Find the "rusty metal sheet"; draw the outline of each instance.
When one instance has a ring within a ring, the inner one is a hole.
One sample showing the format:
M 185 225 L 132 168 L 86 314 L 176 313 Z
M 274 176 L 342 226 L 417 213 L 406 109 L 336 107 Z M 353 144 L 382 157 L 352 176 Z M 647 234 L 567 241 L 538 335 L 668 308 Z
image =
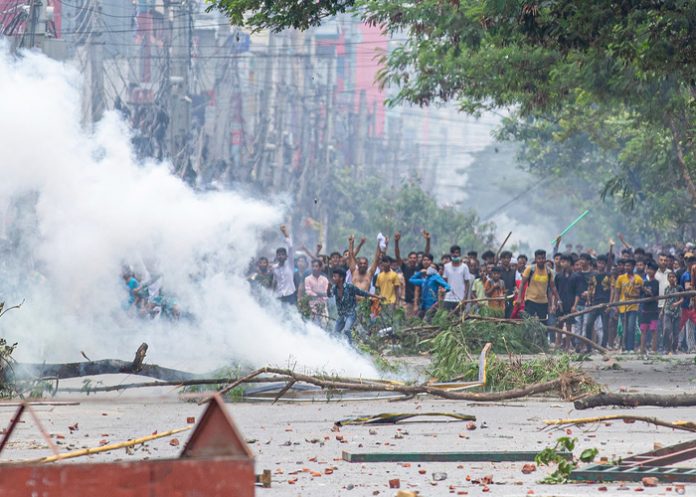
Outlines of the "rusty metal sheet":
M 133 461 L 135 462 L 36 465 L 0 465 L 0 497 L 25 497 L 33 495 L 44 497 L 93 497 L 97 496 L 120 497 L 254 497 L 255 478 L 253 462 L 232 460 L 221 458 L 203 461 L 192 459 Z
M 215 395 L 211 399 L 178 459 L 146 460 L 124 462 L 52 464 L 26 464 L 16 463 L 0 464 L 0 497 L 25 497 L 30 496 L 55 497 L 254 497 L 256 474 L 255 476 L 253 455 L 228 413 L 220 395 Z M 2 441 L 4 445 L 23 412 L 32 408 L 23 404 L 13 419 Z M 40 422 L 35 418 L 40 429 Z

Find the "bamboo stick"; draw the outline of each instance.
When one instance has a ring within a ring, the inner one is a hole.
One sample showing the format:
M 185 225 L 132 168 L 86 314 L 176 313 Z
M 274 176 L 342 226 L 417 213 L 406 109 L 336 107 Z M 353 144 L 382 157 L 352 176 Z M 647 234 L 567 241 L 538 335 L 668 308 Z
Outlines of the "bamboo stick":
M 145 436 L 140 438 L 112 444 L 105 445 L 100 447 L 95 447 L 68 452 L 36 459 L 19 461 L 13 464 L 24 464 L 47 463 L 110 451 L 133 446 L 154 440 L 171 436 L 175 434 L 190 430 L 193 426 L 186 426 L 186 427 L 170 430 L 166 432 Z
M 664 421 L 654 417 L 628 415 L 622 414 L 600 416 L 572 419 L 543 420 L 544 424 L 549 425 L 558 425 L 562 426 L 569 425 L 578 425 L 608 421 L 613 420 L 636 421 L 640 421 L 658 426 L 666 427 L 674 429 L 678 429 L 692 432 L 696 432 L 696 423 L 688 421 L 678 421 L 672 422 Z
M 558 321 L 561 322 L 582 315 L 590 313 L 596 310 L 601 310 L 613 307 L 624 306 L 668 299 L 678 297 L 696 297 L 696 291 L 686 291 L 684 292 L 679 292 L 668 295 L 656 296 L 630 300 L 599 304 L 574 313 L 568 314 L 559 318 Z

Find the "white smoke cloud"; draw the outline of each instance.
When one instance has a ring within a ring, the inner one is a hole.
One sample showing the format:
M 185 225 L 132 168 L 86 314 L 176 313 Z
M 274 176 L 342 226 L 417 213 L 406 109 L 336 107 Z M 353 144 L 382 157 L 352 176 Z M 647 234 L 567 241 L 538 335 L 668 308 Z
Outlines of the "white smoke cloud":
M 280 319 L 279 306 L 263 308 L 250 295 L 243 273 L 249 259 L 260 249 L 260 234 L 282 223 L 283 212 L 268 203 L 230 192 L 196 193 L 168 172 L 166 164 L 135 164 L 126 127 L 114 113 L 107 113 L 91 135 L 79 127 L 81 77 L 75 69 L 30 52 L 15 60 L 0 45 L 0 217 L 0 237 L 4 237 L 1 267 L 6 277 L 0 281 L 0 302 L 27 297 L 26 305 L 0 319 L 2 335 L 20 344 L 16 353 L 18 359 L 53 362 L 78 359 L 82 349 L 92 357 L 129 357 L 142 341 L 150 343 L 150 361 L 170 366 L 205 370 L 239 360 L 256 365 L 288 365 L 350 374 L 376 375 L 372 363 L 344 345 L 329 338 L 325 332 L 290 316 Z M 163 275 L 164 287 L 176 294 L 179 304 L 196 317 L 192 322 L 142 321 L 126 317 L 121 306 L 126 297 L 120 273 L 123 262 L 144 266 Z M 17 201 L 33 195 L 29 201 Z

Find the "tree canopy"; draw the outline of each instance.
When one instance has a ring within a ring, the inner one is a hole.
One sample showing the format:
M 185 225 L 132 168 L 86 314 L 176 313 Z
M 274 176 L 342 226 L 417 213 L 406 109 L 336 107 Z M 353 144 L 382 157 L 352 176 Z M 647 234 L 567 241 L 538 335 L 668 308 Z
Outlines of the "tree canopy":
M 336 177 L 332 183 L 331 193 L 335 203 L 343 207 L 337 210 L 336 216 L 329 228 L 329 240 L 345 245 L 349 235 L 364 236 L 370 240 L 380 231 L 389 236 L 398 231 L 402 234 L 402 246 L 420 249 L 424 246 L 422 231 L 429 230 L 432 234 L 432 252 L 437 256 L 449 252 L 450 245 L 455 241 L 468 250 L 482 251 L 494 244 L 494 227 L 492 223 L 481 222 L 480 218 L 472 211 L 463 212 L 453 207 L 438 206 L 434 198 L 426 192 L 415 182 L 406 182 L 392 190 L 385 190 L 383 179 L 375 177 L 358 182 L 352 181 L 348 173 Z

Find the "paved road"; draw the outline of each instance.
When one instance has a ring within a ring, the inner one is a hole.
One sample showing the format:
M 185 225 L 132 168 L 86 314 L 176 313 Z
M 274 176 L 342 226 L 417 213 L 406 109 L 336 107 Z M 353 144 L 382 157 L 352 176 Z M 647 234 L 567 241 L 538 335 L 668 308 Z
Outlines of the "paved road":
M 418 491 L 423 496 L 458 495 L 533 495 L 546 496 L 629 495 L 641 484 L 627 483 L 622 492 L 620 484 L 547 486 L 536 483 L 547 471 L 544 467 L 529 475 L 521 474 L 522 463 L 431 463 L 413 464 L 382 463 L 360 464 L 340 461 L 342 451 L 444 451 L 539 450 L 553 443 L 564 432 L 543 430 L 543 419 L 619 413 L 619 409 L 598 409 L 591 411 L 574 411 L 571 404 L 556 400 L 542 399 L 489 404 L 467 403 L 422 398 L 393 404 L 383 401 L 291 403 L 237 403 L 227 405 L 256 456 L 256 470 L 271 469 L 274 474 L 273 488 L 256 490 L 258 496 L 357 496 L 393 496 L 396 491 L 389 488 L 388 480 L 400 479 L 401 488 Z M 76 406 L 40 406 L 36 409 L 47 431 L 65 438 L 54 438 L 64 449 L 99 445 L 102 440 L 114 442 L 186 425 L 186 417 L 200 415 L 201 409 L 194 403 L 181 400 L 173 390 L 148 389 L 124 393 L 83 396 L 62 395 L 60 399 L 80 401 Z M 620 360 L 621 370 L 599 371 L 604 363 L 596 359 L 583 365 L 612 390 L 619 389 L 662 392 L 677 389 L 694 392 L 694 363 L 630 360 Z M 689 434 L 637 423 L 614 422 L 582 430 L 573 427 L 572 436 L 578 437 L 578 451 L 591 447 L 598 447 L 600 456 L 615 457 L 652 450 L 656 443 L 666 445 L 693 439 Z M 384 412 L 421 412 L 440 411 L 472 414 L 477 417 L 477 429 L 469 430 L 460 422 L 416 422 L 370 428 L 366 426 L 342 427 L 340 433 L 331 431 L 334 421 L 346 417 Z M 49 453 L 46 445 L 27 417 L 2 456 L 2 460 L 32 458 Z M 128 455 L 124 450 L 89 457 L 94 461 L 151 457 L 173 457 L 181 447 L 172 447 L 166 439 L 152 442 Z M 671 409 L 644 407 L 631 412 L 673 420 L 694 418 L 695 409 Z M 661 484 L 656 488 L 644 488 L 644 495 L 676 495 L 671 485 Z M 0 423 L 7 424 L 14 411 L 13 406 L 0 405 Z M 494 477 L 488 491 L 471 481 L 489 475 Z M 447 480 L 433 482 L 433 472 L 447 472 Z M 121 382 L 125 377 L 100 377 L 104 383 Z M 79 423 L 79 430 L 71 433 L 67 426 Z M 686 487 L 686 495 L 696 494 L 696 488 Z M 79 386 L 81 379 L 63 383 Z M 607 492 L 598 492 L 599 486 L 607 486 Z M 321 477 L 303 470 L 319 472 Z

